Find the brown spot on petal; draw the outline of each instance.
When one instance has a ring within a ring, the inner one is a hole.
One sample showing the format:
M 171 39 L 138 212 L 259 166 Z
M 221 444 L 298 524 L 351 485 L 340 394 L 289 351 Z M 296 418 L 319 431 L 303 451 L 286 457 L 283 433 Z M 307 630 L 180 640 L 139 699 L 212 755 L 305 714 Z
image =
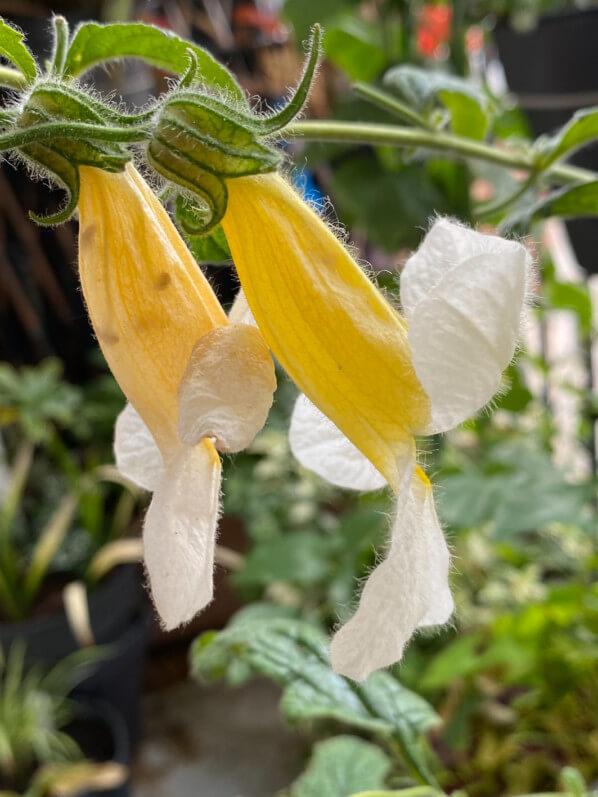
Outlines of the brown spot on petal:
M 154 285 L 158 290 L 162 290 L 166 289 L 171 282 L 171 277 L 168 273 L 164 272 L 159 275 L 155 281 Z
M 98 340 L 101 344 L 108 345 L 113 345 L 119 342 L 120 339 L 118 335 L 109 331 L 97 330 L 97 336 Z
M 83 247 L 90 245 L 97 234 L 97 224 L 89 224 L 81 231 L 80 236 L 80 245 Z

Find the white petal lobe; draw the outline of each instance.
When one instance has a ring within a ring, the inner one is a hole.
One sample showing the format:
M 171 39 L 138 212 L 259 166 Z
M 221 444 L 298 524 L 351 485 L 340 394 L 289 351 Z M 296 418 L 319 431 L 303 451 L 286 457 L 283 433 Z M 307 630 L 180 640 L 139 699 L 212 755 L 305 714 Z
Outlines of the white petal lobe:
M 454 427 L 473 415 L 492 398 L 500 387 L 502 373 L 512 359 L 517 343 L 526 288 L 528 256 L 524 247 L 516 243 L 517 249 L 502 258 L 490 252 L 473 256 L 447 272 L 427 295 L 418 302 L 411 315 L 409 333 L 413 364 L 418 378 L 431 401 L 431 424 L 423 432 L 442 432 Z
M 229 323 L 234 324 L 244 324 L 256 327 L 258 326 L 252 313 L 248 303 L 244 292 L 242 288 L 240 288 L 229 312 L 228 317 Z
M 292 414 L 289 435 L 291 450 L 300 463 L 331 483 L 342 488 L 366 491 L 380 489 L 386 485 L 386 481 L 370 462 L 344 435 L 305 395 L 301 394 L 296 403 Z
M 114 450 L 116 465 L 121 474 L 136 484 L 152 492 L 164 471 L 163 459 L 150 431 L 132 405 L 128 403 L 118 416 L 115 427 Z
M 165 629 L 170 630 L 189 621 L 211 601 L 213 593 L 213 577 L 214 551 L 219 510 L 220 474 L 220 460 L 212 444 L 208 441 L 194 447 L 182 447 L 157 486 L 145 520 L 143 537 L 145 562 L 153 601 Z
M 205 438 L 214 438 L 216 447 L 223 452 L 237 452 L 247 447 L 266 421 L 276 387 L 274 365 L 268 349 L 258 329 L 245 324 L 232 324 L 213 329 L 201 337 L 195 346 L 179 388 L 179 438 L 187 445 L 193 445 Z
M 524 250 L 521 244 L 495 236 L 481 233 L 445 218 L 441 218 L 436 221 L 427 234 L 418 249 L 408 260 L 401 274 L 401 300 L 405 317 L 410 320 L 415 309 L 421 300 L 425 299 L 450 269 L 457 268 L 472 257 L 486 254 L 491 255 L 505 264 L 519 258 Z
M 400 492 L 389 551 L 386 558 L 372 573 L 365 584 L 356 613 L 334 636 L 331 645 L 331 658 L 334 671 L 361 682 L 375 670 L 388 666 L 400 660 L 407 642 L 418 627 L 446 623 L 451 616 L 454 606 L 448 583 L 449 553 L 435 513 L 431 487 L 416 475 L 409 486 Z

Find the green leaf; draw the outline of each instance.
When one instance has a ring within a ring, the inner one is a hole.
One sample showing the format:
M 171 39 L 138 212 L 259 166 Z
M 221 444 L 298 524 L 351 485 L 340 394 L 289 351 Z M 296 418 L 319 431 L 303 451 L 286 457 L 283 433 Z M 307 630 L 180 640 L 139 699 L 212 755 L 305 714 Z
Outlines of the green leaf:
M 306 771 L 294 783 L 290 792 L 291 797 L 350 797 L 355 790 L 378 789 L 384 787 L 384 781 L 391 767 L 391 763 L 387 755 L 375 745 L 351 736 L 339 736 L 316 744 Z
M 570 154 L 574 151 L 588 144 L 598 137 L 598 108 L 594 107 L 581 110 L 575 113 L 569 122 L 553 137 L 542 142 L 542 148 L 545 153 L 541 160 L 542 166 L 546 167 L 565 154 Z
M 478 140 L 483 139 L 488 125 L 488 105 L 485 95 L 466 80 L 437 71 L 433 71 L 410 65 L 401 65 L 388 71 L 384 77 L 383 83 L 417 111 L 428 114 L 433 110 L 435 102 L 441 103 L 449 111 L 451 118 L 451 127 L 456 134 Z
M 481 140 L 485 137 L 488 121 L 487 116 L 479 102 L 479 98 L 468 91 L 445 88 L 438 91 L 438 97 L 451 114 L 451 126 L 455 134 L 477 140 Z
M 494 538 L 502 538 L 521 533 L 540 530 L 550 524 L 559 522 L 574 524 L 581 522 L 585 505 L 588 499 L 588 489 L 583 485 L 570 484 L 546 454 L 517 444 L 496 445 L 489 453 L 485 471 L 478 468 L 439 479 L 441 488 L 438 492 L 438 510 L 444 522 L 456 528 L 470 527 L 491 522 Z
M 255 673 L 268 676 L 284 687 L 280 710 L 290 723 L 330 719 L 398 741 L 407 761 L 427 783 L 431 779 L 422 745 L 424 732 L 441 721 L 430 705 L 422 698 L 404 687 L 387 672 L 376 672 L 362 683 L 355 683 L 333 672 L 330 665 L 327 638 L 321 631 L 305 621 L 274 619 L 232 625 L 219 634 L 200 637 L 194 644 L 191 654 L 192 673 L 197 677 L 212 680 L 226 676 L 231 660 L 240 659 L 249 664 Z
M 330 560 L 331 547 L 330 540 L 314 532 L 293 532 L 257 543 L 246 558 L 244 565 L 234 579 L 239 585 L 264 587 L 275 581 L 281 581 L 305 587 L 317 584 L 331 571 Z
M 187 71 L 189 64 L 188 49 L 193 50 L 198 62 L 199 76 L 204 84 L 216 90 L 222 90 L 228 98 L 246 107 L 247 103 L 243 92 L 230 72 L 206 51 L 174 34 L 149 25 L 138 23 L 116 23 L 105 25 L 89 22 L 81 25 L 76 31 L 67 54 L 64 75 L 79 76 L 96 65 L 113 59 L 138 58 L 154 66 L 181 76 Z
M 378 25 L 373 26 L 354 16 L 347 16 L 338 21 L 333 27 L 327 27 L 324 38 L 324 50 L 328 58 L 337 66 L 345 71 L 352 80 L 370 81 L 376 78 L 387 65 L 387 58 L 380 40 L 380 30 Z
M 36 63 L 30 51 L 23 42 L 23 34 L 9 25 L 2 19 L 0 19 L 0 54 L 6 58 L 20 70 L 26 78 L 28 83 L 32 83 L 35 79 L 37 75 L 37 68 Z
M 593 312 L 591 296 L 587 284 L 581 283 L 562 282 L 554 280 L 547 280 L 545 287 L 545 296 L 549 306 L 556 309 L 571 310 L 576 314 L 579 320 L 580 329 L 583 335 L 588 336 L 592 333 Z
M 420 241 L 422 219 L 448 211 L 447 203 L 440 188 L 435 184 L 426 165 L 421 163 L 410 163 L 393 172 L 387 171 L 373 154 L 364 153 L 342 160 L 332 174 L 330 190 L 342 222 L 352 228 L 364 229 L 373 243 L 389 252 L 395 252 L 402 247 L 416 248 Z
M 196 261 L 200 264 L 208 264 L 212 265 L 228 263 L 232 261 L 232 257 L 224 231 L 221 225 L 217 225 L 209 234 L 201 236 L 197 235 L 185 235 L 186 240 Z

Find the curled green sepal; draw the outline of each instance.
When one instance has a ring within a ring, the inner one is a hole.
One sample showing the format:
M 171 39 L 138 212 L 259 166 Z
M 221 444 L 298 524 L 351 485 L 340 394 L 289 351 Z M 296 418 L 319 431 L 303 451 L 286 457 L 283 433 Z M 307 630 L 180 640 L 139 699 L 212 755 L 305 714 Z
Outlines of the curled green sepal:
M 67 201 L 55 214 L 40 216 L 29 210 L 29 217 L 38 224 L 44 226 L 51 226 L 60 224 L 68 220 L 74 213 L 77 207 L 79 196 L 79 169 L 65 157 L 50 146 L 36 143 L 28 148 L 27 159 L 45 163 L 45 168 L 50 172 L 53 180 L 67 192 Z
M 231 262 L 232 258 L 224 230 L 221 225 L 214 226 L 207 235 L 203 233 L 203 226 L 202 209 L 197 207 L 196 203 L 184 196 L 178 195 L 175 204 L 175 215 L 177 222 L 183 233 L 196 261 L 201 264 L 222 264 Z M 200 235 L 194 232 L 200 227 Z M 197 220 L 198 212 L 200 216 L 199 225 Z
M 189 51 L 189 67 L 178 86 L 163 104 L 148 146 L 147 155 L 150 165 L 165 178 L 183 189 L 184 194 L 192 193 L 199 201 L 199 205 L 193 206 L 186 202 L 178 210 L 179 223 L 186 234 L 195 236 L 207 233 L 219 224 L 226 209 L 227 194 L 225 180 L 275 171 L 282 161 L 282 153 L 263 139 L 281 130 L 299 113 L 307 98 L 320 54 L 321 30 L 319 26 L 314 26 L 305 69 L 295 93 L 286 106 L 276 114 L 262 117 L 247 113 L 195 87 L 200 77 L 193 51 Z
M 112 172 L 121 172 L 131 156 L 125 146 L 117 140 L 111 140 L 114 128 L 108 126 L 113 120 L 112 113 L 98 101 L 90 98 L 82 92 L 52 80 L 47 80 L 39 83 L 35 86 L 9 136 L 15 141 L 21 140 L 13 146 L 17 154 L 36 169 L 41 171 L 67 192 L 67 201 L 61 210 L 50 216 L 41 217 L 31 213 L 31 218 L 41 225 L 54 225 L 67 220 L 76 210 L 79 193 L 78 165 L 89 165 Z M 94 130 L 93 135 L 86 135 L 85 130 Z
M 209 108 L 202 101 L 202 96 L 190 90 L 175 93 L 164 105 L 148 145 L 147 156 L 149 163 L 160 175 L 183 189 L 183 193 L 193 195 L 197 200 L 193 214 L 187 213 L 181 223 L 185 232 L 191 235 L 206 234 L 223 219 L 228 195 L 224 179 L 273 171 L 278 167 L 282 157 L 280 152 L 258 141 L 252 131 L 230 117 L 226 110 Z
M 223 179 L 200 164 L 190 159 L 184 154 L 172 150 L 166 141 L 155 134 L 150 141 L 147 150 L 147 159 L 150 165 L 167 180 L 177 185 L 187 199 L 189 207 L 181 226 L 188 235 L 206 234 L 219 224 L 226 210 L 228 195 L 227 189 Z

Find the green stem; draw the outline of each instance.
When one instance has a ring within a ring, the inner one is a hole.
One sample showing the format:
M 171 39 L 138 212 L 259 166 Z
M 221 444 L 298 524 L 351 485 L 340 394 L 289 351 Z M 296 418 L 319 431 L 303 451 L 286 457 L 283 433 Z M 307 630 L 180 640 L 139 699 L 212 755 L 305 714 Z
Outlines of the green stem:
M 54 52 L 50 71 L 56 75 L 61 75 L 63 72 L 68 48 L 69 28 L 67 20 L 62 15 L 52 17 L 54 32 Z
M 424 117 L 397 99 L 387 93 L 367 84 L 360 82 L 353 84 L 353 89 L 356 94 L 402 119 L 424 129 L 431 129 Z
M 537 168 L 533 158 L 529 153 L 508 149 L 500 149 L 491 145 L 443 132 L 435 132 L 385 124 L 335 121 L 309 121 L 295 122 L 284 130 L 286 137 L 323 141 L 348 142 L 359 144 L 385 145 L 412 148 L 420 147 L 440 152 L 447 152 L 457 156 L 495 163 L 506 168 L 533 171 Z M 578 183 L 598 180 L 598 174 L 589 170 L 564 164 L 552 166 L 546 173 L 560 183 Z
M 27 78 L 18 70 L 4 66 L 0 66 L 0 86 L 17 89 L 24 89 L 27 85 Z
M 57 138 L 73 137 L 104 141 L 131 142 L 138 142 L 148 139 L 151 135 L 151 131 L 144 127 L 138 128 L 115 128 L 98 125 L 78 123 L 51 122 L 27 128 L 11 134 L 0 136 L 0 151 L 21 147 L 31 143 Z
M 530 173 L 528 177 L 520 183 L 515 191 L 498 200 L 481 205 L 476 209 L 475 216 L 479 220 L 490 218 L 504 210 L 510 208 L 512 204 L 522 196 L 532 187 L 536 184 L 541 175 L 541 171 L 535 170 Z

